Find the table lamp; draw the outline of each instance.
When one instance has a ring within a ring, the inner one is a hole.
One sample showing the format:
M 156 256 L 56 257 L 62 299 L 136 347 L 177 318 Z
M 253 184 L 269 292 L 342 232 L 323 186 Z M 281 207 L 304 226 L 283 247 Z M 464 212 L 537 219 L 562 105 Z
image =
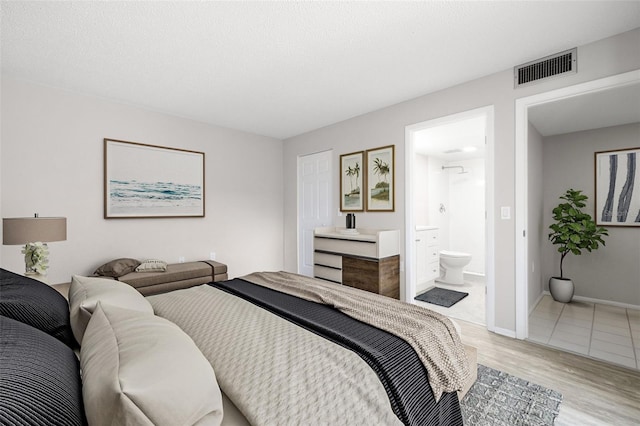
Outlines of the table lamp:
M 62 241 L 66 240 L 67 223 L 67 219 L 63 217 L 39 217 L 37 213 L 33 217 L 17 218 L 3 218 L 3 245 L 24 245 L 22 252 L 25 256 L 25 275 L 37 276 L 40 275 L 45 276 L 48 268 L 48 242 Z

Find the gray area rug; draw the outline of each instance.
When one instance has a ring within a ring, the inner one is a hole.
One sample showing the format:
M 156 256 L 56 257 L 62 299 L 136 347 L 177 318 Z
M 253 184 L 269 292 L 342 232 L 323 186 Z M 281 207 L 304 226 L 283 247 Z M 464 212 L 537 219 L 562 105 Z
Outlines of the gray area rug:
M 465 426 L 530 426 L 553 425 L 555 420 L 559 413 L 559 408 L 563 396 L 558 392 L 483 365 L 478 364 L 478 378 L 476 382 L 462 400 L 461 407 Z
M 426 292 L 419 295 L 414 298 L 416 299 L 425 302 L 445 307 L 450 307 L 452 306 L 467 296 L 470 293 L 456 291 L 437 287 L 434 287 Z

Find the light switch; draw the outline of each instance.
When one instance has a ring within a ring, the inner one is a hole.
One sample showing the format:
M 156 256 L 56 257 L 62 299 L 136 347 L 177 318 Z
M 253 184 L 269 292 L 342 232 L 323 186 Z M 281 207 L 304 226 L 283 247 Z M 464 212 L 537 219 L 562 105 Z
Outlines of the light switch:
M 511 218 L 510 213 L 510 207 L 508 206 L 502 206 L 501 209 L 501 219 L 506 220 Z

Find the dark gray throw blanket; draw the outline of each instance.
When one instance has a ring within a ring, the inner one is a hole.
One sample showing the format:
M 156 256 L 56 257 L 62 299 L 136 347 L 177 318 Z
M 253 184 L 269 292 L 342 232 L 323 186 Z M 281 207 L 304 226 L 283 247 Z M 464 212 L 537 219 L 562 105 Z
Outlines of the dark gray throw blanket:
M 462 425 L 462 418 L 456 392 L 446 393 L 436 402 L 428 381 L 428 373 L 415 351 L 407 342 L 394 335 L 352 318 L 329 306 L 305 300 L 239 279 L 229 281 L 212 283 L 210 285 L 242 298 L 298 325 L 355 352 L 376 372 L 387 393 L 394 413 L 406 425 Z

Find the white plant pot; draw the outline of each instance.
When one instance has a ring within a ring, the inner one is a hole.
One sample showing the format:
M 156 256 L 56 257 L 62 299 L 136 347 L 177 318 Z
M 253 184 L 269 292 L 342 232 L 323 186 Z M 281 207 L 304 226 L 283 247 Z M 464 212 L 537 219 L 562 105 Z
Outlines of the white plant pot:
M 549 289 L 552 296 L 554 300 L 560 302 L 564 303 L 568 303 L 571 301 L 574 294 L 574 285 L 571 279 L 565 278 L 555 277 L 551 277 L 549 281 Z

